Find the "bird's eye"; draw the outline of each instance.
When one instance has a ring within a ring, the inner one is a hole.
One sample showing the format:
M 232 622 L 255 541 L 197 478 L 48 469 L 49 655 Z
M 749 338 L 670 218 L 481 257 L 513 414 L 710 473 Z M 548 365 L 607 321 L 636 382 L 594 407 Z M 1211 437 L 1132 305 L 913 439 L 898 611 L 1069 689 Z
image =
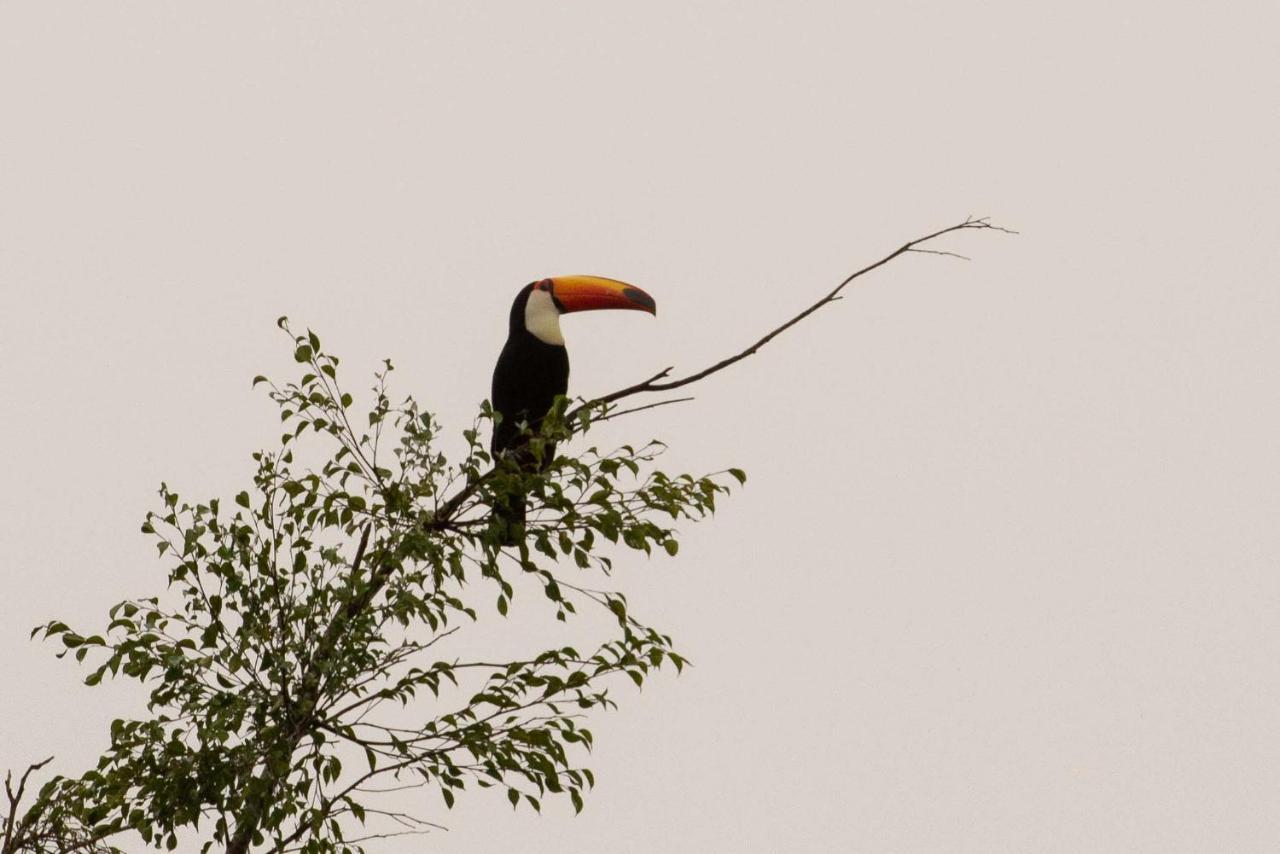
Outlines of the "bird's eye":
M 550 291 L 552 287 L 552 282 L 548 279 L 547 279 L 540 282 L 538 286 L 540 290 L 545 291 Z

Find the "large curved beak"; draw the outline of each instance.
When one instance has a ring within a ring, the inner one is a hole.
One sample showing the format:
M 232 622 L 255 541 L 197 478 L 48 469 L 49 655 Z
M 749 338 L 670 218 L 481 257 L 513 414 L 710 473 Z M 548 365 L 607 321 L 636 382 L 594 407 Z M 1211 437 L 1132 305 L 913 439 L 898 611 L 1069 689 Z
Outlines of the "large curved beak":
M 641 310 L 656 315 L 656 302 L 647 292 L 623 282 L 600 277 L 588 276 L 563 276 L 550 279 L 552 285 L 551 294 L 563 313 L 603 309 L 624 309 Z

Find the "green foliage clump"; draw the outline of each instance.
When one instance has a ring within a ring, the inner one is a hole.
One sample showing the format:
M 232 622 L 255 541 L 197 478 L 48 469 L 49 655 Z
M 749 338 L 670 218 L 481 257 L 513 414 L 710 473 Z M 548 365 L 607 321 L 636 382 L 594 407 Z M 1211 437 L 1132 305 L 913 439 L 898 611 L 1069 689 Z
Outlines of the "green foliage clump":
M 669 637 L 632 614 L 622 593 L 598 586 L 613 572 L 613 546 L 676 555 L 678 523 L 707 517 L 732 479 L 745 480 L 736 468 L 710 476 L 669 475 L 654 467 L 662 444 L 567 450 L 598 420 L 618 414 L 611 404 L 587 403 L 571 410 L 562 398 L 518 453 L 492 460 L 481 437 L 497 416 L 487 405 L 463 437 L 465 451 L 455 463 L 441 450 L 441 425 L 411 398 L 393 405 L 388 388 L 390 361 L 375 376 L 372 407 L 361 413 L 339 383 L 339 360 L 323 350 L 316 334 L 289 335 L 302 376 L 280 386 L 260 376 L 286 429 L 276 450 L 256 453 L 253 486 L 229 500 L 187 501 L 166 485 L 142 526 L 170 567 L 166 594 L 117 603 L 104 630 L 87 634 L 55 620 L 35 630 L 92 666 L 86 684 L 124 675 L 150 689 L 147 716 L 112 722 L 109 745 L 95 768 L 77 778 L 56 778 L 42 795 L 48 816 L 62 816 L 97 842 L 131 829 L 157 848 L 175 848 L 179 832 L 192 832 L 229 851 L 355 852 L 365 839 L 435 826 L 419 813 L 401 812 L 379 789 L 434 788 L 448 808 L 468 785 L 504 790 L 509 801 L 539 810 L 546 796 L 564 796 L 579 811 L 595 777 L 577 762 L 594 741 L 582 715 L 614 704 L 609 688 L 620 677 L 641 685 L 655 669 L 686 664 Z M 565 645 L 498 662 L 466 657 L 464 639 L 483 621 L 507 615 L 531 581 L 540 588 L 549 612 L 562 621 L 596 608 L 615 628 L 583 649 Z M 509 548 L 490 508 L 520 493 L 530 497 L 523 542 Z

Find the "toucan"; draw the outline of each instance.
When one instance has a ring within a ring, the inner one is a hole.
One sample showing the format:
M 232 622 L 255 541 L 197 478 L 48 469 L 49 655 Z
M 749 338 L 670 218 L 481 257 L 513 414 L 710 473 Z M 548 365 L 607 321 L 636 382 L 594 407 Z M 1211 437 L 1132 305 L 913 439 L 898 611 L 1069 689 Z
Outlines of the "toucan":
M 643 290 L 623 282 L 595 276 L 561 276 L 533 282 L 520 289 L 511 307 L 508 338 L 493 371 L 491 400 L 493 408 L 501 416 L 494 428 L 490 448 L 496 464 L 502 454 L 517 453 L 527 442 L 528 436 L 521 428 L 525 424 L 534 434 L 557 397 L 567 392 L 570 363 L 560 327 L 560 315 L 571 312 L 604 309 L 632 309 L 656 314 L 656 301 Z M 498 502 L 495 510 L 504 544 L 513 546 L 522 539 L 525 516 L 525 496 L 516 494 Z M 554 458 L 554 444 L 543 451 L 543 466 Z M 537 464 L 530 458 L 516 457 L 525 468 Z

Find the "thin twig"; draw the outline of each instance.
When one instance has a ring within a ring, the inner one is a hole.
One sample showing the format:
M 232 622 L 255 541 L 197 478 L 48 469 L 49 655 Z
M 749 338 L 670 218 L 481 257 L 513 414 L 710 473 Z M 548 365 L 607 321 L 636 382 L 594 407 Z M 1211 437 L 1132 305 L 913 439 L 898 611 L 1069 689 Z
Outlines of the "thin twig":
M 675 398 L 656 402 L 651 404 L 618 411 L 613 411 L 593 419 L 593 423 L 598 423 L 620 417 L 624 415 L 631 414 L 668 405 L 691 401 L 695 399 L 692 395 L 687 397 Z
M 970 261 L 971 257 L 954 252 L 942 250 L 925 249 L 913 248 L 908 252 L 918 254 L 927 254 L 950 257 L 966 261 Z

